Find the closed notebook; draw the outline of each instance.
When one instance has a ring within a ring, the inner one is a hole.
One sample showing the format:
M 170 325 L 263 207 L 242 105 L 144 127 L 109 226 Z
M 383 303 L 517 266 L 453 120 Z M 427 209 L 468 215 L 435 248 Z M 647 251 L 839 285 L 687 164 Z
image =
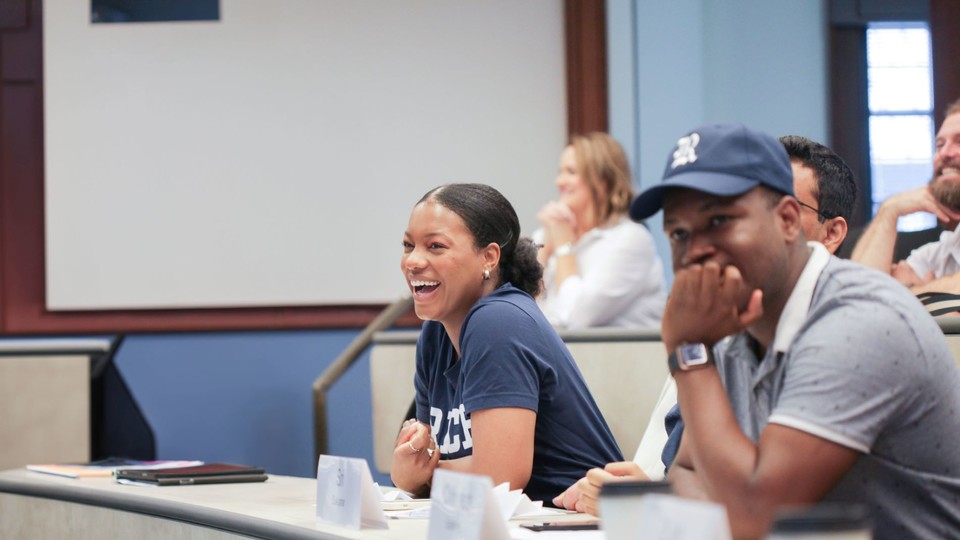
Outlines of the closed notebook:
M 262 482 L 268 479 L 263 468 L 224 463 L 210 463 L 202 465 L 158 470 L 119 469 L 116 473 L 116 479 L 163 486 L 170 485 L 183 485 L 244 482 Z

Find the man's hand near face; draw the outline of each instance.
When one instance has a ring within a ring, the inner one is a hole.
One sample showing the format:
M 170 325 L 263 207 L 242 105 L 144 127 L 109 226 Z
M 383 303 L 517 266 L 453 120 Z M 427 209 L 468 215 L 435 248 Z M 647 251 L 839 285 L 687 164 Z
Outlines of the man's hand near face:
M 758 441 L 750 440 L 741 430 L 731 408 L 717 369 L 712 365 L 702 369 L 675 372 L 680 408 L 684 413 L 685 429 L 680 451 L 669 475 L 675 491 L 682 496 L 705 497 L 725 505 L 735 536 L 758 536 L 766 530 L 777 507 L 786 504 L 808 504 L 821 498 L 852 465 L 857 456 L 857 451 L 792 428 L 775 424 L 767 425 Z M 758 321 L 763 314 L 761 291 L 747 288 L 739 270 L 731 264 L 723 268 L 713 261 L 702 264 L 690 265 L 678 271 L 663 319 L 663 339 L 670 353 L 681 343 L 703 343 L 709 347 L 726 337 L 743 331 Z M 815 456 L 817 474 L 810 474 L 811 456 Z
M 762 293 L 759 289 L 751 290 L 744 284 L 740 271 L 736 267 L 729 265 L 721 269 L 718 263 L 711 261 L 704 264 L 693 264 L 677 271 L 672 289 L 667 301 L 662 322 L 662 337 L 668 353 L 672 352 L 682 343 L 703 343 L 709 347 L 726 337 L 740 332 L 762 316 Z

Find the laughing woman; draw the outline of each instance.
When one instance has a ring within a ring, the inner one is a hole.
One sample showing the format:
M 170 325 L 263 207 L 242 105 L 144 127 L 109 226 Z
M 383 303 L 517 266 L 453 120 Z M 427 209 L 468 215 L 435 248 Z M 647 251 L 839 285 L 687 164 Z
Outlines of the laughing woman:
M 531 499 L 549 501 L 591 468 L 621 459 L 621 453 L 568 350 L 532 298 L 538 294 L 542 272 L 533 242 L 520 236 L 519 220 L 511 204 L 495 189 L 481 184 L 450 184 L 430 190 L 414 207 L 404 236 L 401 268 L 414 297 L 416 314 L 425 322 L 418 342 L 415 380 L 417 418 L 407 421 L 398 437 L 391 468 L 391 478 L 399 488 L 422 495 L 428 493 L 433 470 L 437 467 L 491 476 L 495 484 L 509 482 L 512 489 L 522 488 Z

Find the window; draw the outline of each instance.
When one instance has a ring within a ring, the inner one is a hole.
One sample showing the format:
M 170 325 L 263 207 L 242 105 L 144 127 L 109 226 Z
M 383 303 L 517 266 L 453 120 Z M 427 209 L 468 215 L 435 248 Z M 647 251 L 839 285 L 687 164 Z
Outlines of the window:
M 874 215 L 880 203 L 893 194 L 924 185 L 931 178 L 934 134 L 930 32 L 927 23 L 907 22 L 870 23 L 867 28 L 867 62 L 870 158 L 872 185 L 871 202 Z M 928 213 L 918 213 L 900 218 L 897 229 L 911 232 L 936 226 L 936 217 Z

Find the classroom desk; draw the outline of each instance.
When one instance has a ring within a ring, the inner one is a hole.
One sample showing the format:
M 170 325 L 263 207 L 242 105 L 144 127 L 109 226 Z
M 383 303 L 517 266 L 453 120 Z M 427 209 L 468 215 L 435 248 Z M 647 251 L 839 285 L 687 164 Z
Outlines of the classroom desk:
M 111 538 L 188 538 L 198 540 L 218 540 L 239 538 L 300 539 L 426 539 L 428 523 L 426 519 L 390 519 L 388 530 L 363 529 L 359 531 L 315 522 L 315 479 L 271 475 L 266 482 L 260 483 L 151 487 L 119 485 L 111 478 L 70 479 L 19 469 L 0 471 L 0 539 L 78 538 L 102 539 Z M 565 515 L 552 519 L 567 521 L 584 519 L 583 515 Z

